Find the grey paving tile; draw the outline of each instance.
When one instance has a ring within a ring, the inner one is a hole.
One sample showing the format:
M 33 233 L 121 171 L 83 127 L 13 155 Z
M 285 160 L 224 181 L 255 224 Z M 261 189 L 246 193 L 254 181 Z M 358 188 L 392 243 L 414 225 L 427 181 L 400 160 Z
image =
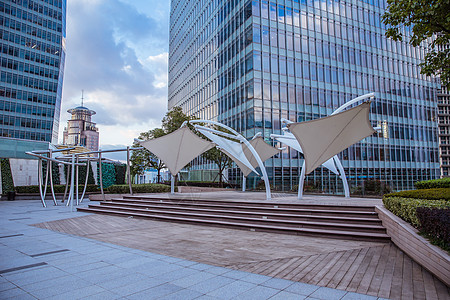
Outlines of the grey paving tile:
M 61 269 L 69 273 L 74 274 L 80 273 L 91 270 L 94 270 L 106 267 L 111 266 L 111 265 L 105 262 L 96 262 L 94 263 L 84 264 L 76 266 L 59 266 Z
M 340 298 L 343 300 L 377 300 L 378 298 L 373 296 L 356 293 L 351 292 L 347 292 L 344 297 Z
M 192 265 L 189 267 L 197 270 L 206 270 L 212 267 L 211 265 L 201 263 L 197 263 Z
M 11 289 L 18 287 L 17 286 L 11 283 L 6 281 L 7 282 L 1 282 L 0 285 L 0 291 L 3 291 Z
M 58 300 L 62 299 L 67 300 L 78 299 L 101 293 L 101 292 L 105 292 L 106 290 L 98 286 L 93 285 L 81 288 L 77 288 L 76 290 L 70 291 L 47 298 L 47 300 Z
M 43 284 L 43 288 L 39 290 L 36 290 L 30 291 L 30 294 L 40 299 L 47 298 L 55 296 L 66 293 L 74 293 L 74 291 L 78 291 L 78 290 L 89 286 L 93 286 L 92 284 L 85 281 L 78 280 L 74 279 L 74 281 L 70 284 L 53 286 L 50 288 L 45 287 Z M 62 299 L 64 298 L 59 298 Z
M 253 299 L 257 300 L 264 299 L 268 299 L 273 296 L 279 292 L 279 290 L 267 287 L 261 286 L 257 286 L 241 294 L 234 298 L 235 299 L 239 299 L 243 300 L 244 299 L 248 300 Z
M 172 281 L 172 283 L 182 287 L 186 288 L 208 279 L 216 276 L 216 275 L 209 273 L 203 272 L 199 272 L 174 281 Z
M 211 273 L 216 275 L 220 275 L 224 274 L 231 271 L 230 270 L 230 269 L 222 267 L 218 267 L 214 266 L 210 268 L 205 270 L 206 272 Z
M 233 282 L 234 280 L 230 278 L 220 276 L 216 276 L 205 280 L 198 283 L 189 287 L 189 289 L 190 289 L 201 292 L 201 293 L 206 294 L 217 289 Z
M 160 285 L 165 283 L 165 282 L 155 278 L 148 278 L 148 279 L 140 281 L 120 287 L 116 288 L 113 289 L 112 292 L 120 296 L 127 296 L 143 291 L 152 287 Z
M 203 295 L 203 294 L 197 291 L 195 291 L 188 289 L 183 289 L 173 293 L 169 294 L 164 297 L 158 299 L 165 300 L 184 300 L 199 299 L 197 298 Z
M 257 286 L 256 285 L 252 283 L 241 281 L 236 280 L 231 283 L 224 286 L 209 293 L 207 293 L 207 295 L 218 298 L 223 299 L 231 299 Z
M 109 291 L 105 291 L 100 293 L 92 295 L 90 295 L 79 299 L 92 300 L 110 300 L 119 299 L 123 297 Z
M 158 262 L 157 264 L 153 263 L 150 263 L 143 266 L 139 268 L 136 268 L 136 272 L 137 272 L 151 276 L 158 276 L 161 274 L 172 272 L 174 271 L 183 269 L 184 267 L 174 264 Z
M 169 283 L 165 284 L 164 284 L 157 286 L 151 288 L 135 294 L 128 296 L 127 297 L 127 298 L 132 300 L 134 299 L 138 300 L 147 299 L 158 299 L 165 296 L 172 294 L 182 289 L 181 287 L 173 284 L 167 284 Z
M 231 270 L 231 271 L 224 273 L 223 276 L 224 276 L 236 279 L 241 279 L 249 275 L 250 273 L 242 271 L 235 270 Z
M 7 299 L 11 297 L 23 295 L 27 294 L 28 293 L 21 289 L 16 287 L 16 288 L 6 290 L 2 291 L 0 291 L 0 299 Z
M 304 296 L 297 294 L 292 293 L 284 291 L 281 291 L 272 297 L 271 296 L 270 300 L 301 300 L 306 299 L 306 296 Z
M 262 283 L 261 284 L 261 285 L 277 289 L 282 290 L 293 284 L 293 282 L 292 281 L 276 278 L 272 278 Z
M 78 284 L 80 284 L 81 279 L 75 276 L 65 276 L 61 277 L 55 278 L 49 280 L 33 283 L 25 285 L 21 285 L 21 288 L 28 292 L 31 292 L 43 289 L 44 288 L 51 288 L 55 286 L 68 285 L 73 285 L 75 281 Z M 84 282 L 85 285 L 89 284 L 86 282 Z
M 294 283 L 285 289 L 288 292 L 294 293 L 296 294 L 308 296 L 310 295 L 318 289 L 319 287 L 314 285 L 298 282 L 296 282 Z
M 112 278 L 107 280 L 102 281 L 96 284 L 108 290 L 113 290 L 116 288 L 124 286 L 130 284 L 148 279 L 148 277 L 144 275 L 136 273 L 132 274 L 130 274 L 126 276 L 120 276 L 116 278 Z
M 239 279 L 248 282 L 257 284 L 261 284 L 266 281 L 272 278 L 270 277 L 258 274 L 250 273 L 246 273 L 248 274 L 244 277 L 243 277 Z
M 321 287 L 318 289 L 309 296 L 315 298 L 319 299 L 328 300 L 341 299 L 347 292 L 345 291 L 328 288 L 324 287 Z
M 27 293 L 23 294 L 21 294 L 11 297 L 10 297 L 4 300 L 32 300 L 37 299 L 37 298 Z
M 171 272 L 166 273 L 162 274 L 157 277 L 159 279 L 164 280 L 168 282 L 174 281 L 197 273 L 199 272 L 196 270 L 191 269 L 187 268 L 181 268 L 183 269 L 178 269 Z

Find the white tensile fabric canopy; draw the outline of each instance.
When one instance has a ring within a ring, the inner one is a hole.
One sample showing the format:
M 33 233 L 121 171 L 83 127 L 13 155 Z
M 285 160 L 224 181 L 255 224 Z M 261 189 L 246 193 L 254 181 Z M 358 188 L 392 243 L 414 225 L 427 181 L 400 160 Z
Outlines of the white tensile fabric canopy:
M 284 132 L 283 136 L 276 136 L 276 140 L 294 149 L 303 154 L 303 151 L 299 143 L 293 134 L 288 132 Z M 324 167 L 328 169 L 332 172 L 337 175 L 339 175 L 339 173 L 333 160 L 333 158 L 328 159 L 330 160 L 325 161 L 322 165 Z
M 249 161 L 244 153 L 243 148 L 241 144 L 219 136 L 207 130 L 200 128 L 195 128 L 207 137 L 219 147 L 221 151 L 231 158 L 238 166 L 241 170 L 245 169 L 249 169 L 257 174 L 257 172 Z
M 204 152 L 214 147 L 214 144 L 201 138 L 195 134 L 187 127 L 183 127 L 167 135 L 154 139 L 140 142 L 140 144 L 162 160 L 170 171 L 172 175 L 176 175 L 186 165 L 195 158 Z
M 262 137 L 258 137 L 249 141 L 249 142 L 258 154 L 262 162 L 263 162 L 275 155 L 280 153 L 280 150 L 266 143 Z M 243 145 L 243 149 L 244 153 L 251 165 L 255 168 L 260 167 L 257 160 L 249 148 L 245 145 Z M 240 167 L 241 171 L 246 178 L 252 171 L 250 168 Z
M 369 120 L 370 102 L 366 102 L 358 106 L 338 114 L 315 120 L 298 123 L 287 124 L 291 134 L 292 132 L 300 144 L 305 158 L 306 175 L 310 173 L 319 166 L 337 154 L 350 146 L 375 132 Z

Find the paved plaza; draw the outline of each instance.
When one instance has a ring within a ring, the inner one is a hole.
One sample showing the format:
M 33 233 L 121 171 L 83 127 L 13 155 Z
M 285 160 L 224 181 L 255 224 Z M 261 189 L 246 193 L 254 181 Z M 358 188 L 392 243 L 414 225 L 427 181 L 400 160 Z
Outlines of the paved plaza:
M 197 253 L 191 256 L 177 255 L 175 242 L 173 238 L 165 240 L 154 232 L 164 232 L 161 226 L 148 227 L 149 236 L 137 235 L 142 245 L 157 240 L 157 245 L 144 250 L 129 244 L 126 248 L 124 240 L 137 240 L 131 226 L 123 230 L 123 224 L 127 222 L 126 218 L 114 217 L 107 222 L 97 224 L 88 221 L 96 215 L 70 211 L 70 207 L 50 205 L 44 209 L 38 201 L 28 201 L 0 201 L 0 277 L 0 299 L 234 299 L 382 299 L 376 297 L 263 275 L 227 267 L 228 262 L 220 264 L 220 251 L 231 252 L 237 250 L 233 257 L 235 265 L 248 251 L 239 251 L 246 246 L 241 244 L 236 250 L 232 244 L 227 251 L 223 244 L 211 249 L 211 256 L 206 255 L 207 249 L 199 243 L 184 244 L 187 253 Z M 342 244 L 326 245 L 314 244 L 312 237 L 311 242 L 311 255 L 320 248 L 335 247 L 339 250 L 343 251 L 360 247 L 376 246 L 377 243 L 348 241 Z M 278 260 L 291 253 L 283 253 L 277 256 L 276 248 L 272 246 L 270 257 Z M 43 223 L 56 227 L 51 230 L 29 225 Z M 195 251 L 189 251 L 189 248 L 201 249 L 202 255 Z M 115 222 L 114 218 L 124 220 L 124 222 Z M 69 227 L 74 232 L 65 232 Z M 245 231 L 236 230 L 233 232 L 244 233 Z M 51 222 L 65 219 L 69 220 L 58 222 Z M 70 224 L 64 228 L 60 224 Z M 128 220 L 152 222 L 145 220 Z M 82 206 L 88 205 L 85 201 Z M 229 237 L 224 239 L 233 240 Z

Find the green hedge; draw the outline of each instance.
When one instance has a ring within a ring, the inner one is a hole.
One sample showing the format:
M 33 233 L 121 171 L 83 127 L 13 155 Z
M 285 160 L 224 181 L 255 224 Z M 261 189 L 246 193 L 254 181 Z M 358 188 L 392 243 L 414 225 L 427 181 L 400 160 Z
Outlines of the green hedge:
M 37 185 L 32 185 L 30 186 L 17 186 L 16 185 L 15 190 L 17 193 L 21 193 L 32 194 L 32 193 L 39 194 L 39 186 Z M 65 189 L 65 185 L 54 185 L 54 189 L 55 193 L 64 193 Z M 86 191 L 89 192 L 100 192 L 100 190 L 98 186 L 94 185 L 88 185 Z M 84 185 L 79 185 L 79 191 L 80 193 L 84 190 Z M 50 194 L 51 192 L 50 188 L 50 184 L 48 184 L 47 190 L 47 194 Z M 69 185 L 68 190 L 69 191 L 70 190 L 70 186 Z
M 446 208 L 450 208 L 450 202 L 445 200 L 433 200 L 433 201 L 421 199 L 404 198 L 398 197 L 393 197 L 385 195 L 383 198 L 383 203 L 386 208 L 399 217 L 408 222 L 412 224 L 416 228 L 420 226 L 420 223 L 416 211 L 418 207 L 425 207 Z
M 161 193 L 170 192 L 170 186 L 161 184 L 139 184 L 135 185 L 132 185 L 133 194 L 134 193 Z M 113 185 L 109 187 L 105 190 L 109 193 L 118 194 L 128 194 L 129 192 L 129 185 Z
M 430 237 L 436 242 L 444 248 L 448 249 L 450 246 L 450 209 L 444 209 L 424 207 L 418 207 L 417 210 L 417 216 L 420 222 L 420 231 L 424 233 Z
M 450 188 L 450 178 L 444 178 L 440 179 L 430 180 L 416 182 L 414 186 L 418 189 L 422 189 L 441 188 Z
M 115 176 L 116 176 L 115 180 L 115 184 L 118 185 L 125 184 L 126 170 L 126 165 L 124 164 L 115 164 Z
M 14 185 L 11 171 L 9 159 L 5 158 L 1 158 L 0 161 L 1 172 L 2 188 L 2 193 L 5 194 L 9 191 L 14 191 Z
M 425 189 L 415 190 L 403 191 L 384 195 L 386 196 L 384 197 L 398 197 L 409 198 L 429 200 L 445 200 L 449 201 L 450 199 L 450 188 L 435 188 L 431 189 Z
M 115 184 L 116 178 L 116 174 L 115 167 L 113 163 L 107 163 L 103 162 L 101 163 L 102 173 L 102 180 L 103 188 L 105 189 Z M 100 172 L 97 172 L 98 185 L 99 183 L 100 185 Z

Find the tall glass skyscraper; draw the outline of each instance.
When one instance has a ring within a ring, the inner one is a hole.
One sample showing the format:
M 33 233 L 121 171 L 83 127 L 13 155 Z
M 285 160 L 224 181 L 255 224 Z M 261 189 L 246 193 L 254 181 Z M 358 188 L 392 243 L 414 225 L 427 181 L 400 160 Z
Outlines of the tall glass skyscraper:
M 396 190 L 412 188 L 415 181 L 436 178 L 439 172 L 436 109 L 436 82 L 420 74 L 418 65 L 424 57 L 426 46 L 413 47 L 405 42 L 395 42 L 385 37 L 385 28 L 381 21 L 386 5 L 385 1 L 373 0 L 336 1 L 280 0 L 276 1 L 254 0 L 247 1 L 203 0 L 198 1 L 172 0 L 170 26 L 169 63 L 169 108 L 180 105 L 186 113 L 202 118 L 219 121 L 235 129 L 248 138 L 261 131 L 268 142 L 271 133 L 281 134 L 281 118 L 297 121 L 306 121 L 330 115 L 339 106 L 357 96 L 372 92 L 376 93 L 370 116 L 374 126 L 382 126 L 384 131 L 367 138 L 339 154 L 351 186 L 357 186 L 367 179 L 379 179 L 390 185 Z M 303 157 L 293 150 L 287 148 L 280 155 L 266 162 L 267 170 L 273 184 L 286 190 L 297 184 Z M 326 169 L 318 168 L 305 180 L 328 192 L 342 193 L 341 181 Z M 239 181 L 240 173 L 236 168 L 230 176 Z
M 57 143 L 58 137 L 63 78 L 65 56 L 66 10 L 66 0 L 14 0 L 0 2 L 0 52 L 1 68 L 0 91 L 0 139 L 2 156 L 9 150 L 9 156 L 15 156 L 13 147 L 20 147 L 21 144 L 26 145 L 23 149 L 32 148 L 37 145 L 48 148 L 45 142 Z

